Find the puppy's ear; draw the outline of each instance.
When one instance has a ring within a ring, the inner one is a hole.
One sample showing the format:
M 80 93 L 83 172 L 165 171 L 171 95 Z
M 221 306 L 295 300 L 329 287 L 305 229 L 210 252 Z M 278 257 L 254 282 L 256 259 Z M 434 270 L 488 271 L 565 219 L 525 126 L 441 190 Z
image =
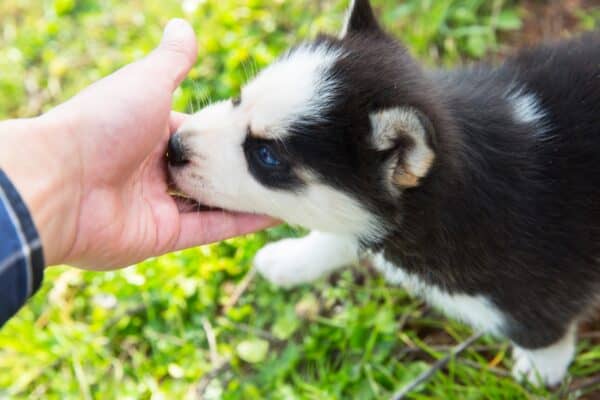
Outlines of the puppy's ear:
M 350 34 L 368 31 L 375 32 L 381 31 L 379 25 L 375 16 L 369 0 L 352 0 L 343 29 L 340 35 L 342 38 Z
M 386 171 L 386 179 L 391 188 L 404 189 L 418 186 L 421 179 L 427 175 L 431 168 L 435 159 L 434 147 L 435 143 L 435 132 L 429 119 L 422 113 L 414 108 L 406 107 L 398 107 L 372 113 L 370 117 L 372 128 L 372 144 L 378 151 L 393 151 L 393 156 L 389 162 L 389 167 Z

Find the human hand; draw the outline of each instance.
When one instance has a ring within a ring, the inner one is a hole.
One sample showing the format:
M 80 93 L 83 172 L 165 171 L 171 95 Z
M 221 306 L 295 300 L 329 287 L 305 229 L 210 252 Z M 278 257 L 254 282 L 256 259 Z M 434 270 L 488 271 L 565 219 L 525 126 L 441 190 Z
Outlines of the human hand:
M 64 263 L 95 269 L 107 269 L 129 265 L 149 257 L 216 241 L 257 230 L 273 224 L 272 220 L 265 217 L 219 212 L 186 213 L 179 211 L 176 203 L 169 194 L 164 156 L 170 134 L 176 131 L 186 116 L 171 112 L 172 93 L 186 76 L 196 59 L 197 46 L 192 28 L 182 20 L 172 20 L 167 27 L 160 46 L 144 59 L 129 65 L 89 87 L 69 101 L 37 119 L 11 121 L 0 124 L 0 165 L 14 182 L 30 208 L 43 243 L 46 261 L 49 265 Z

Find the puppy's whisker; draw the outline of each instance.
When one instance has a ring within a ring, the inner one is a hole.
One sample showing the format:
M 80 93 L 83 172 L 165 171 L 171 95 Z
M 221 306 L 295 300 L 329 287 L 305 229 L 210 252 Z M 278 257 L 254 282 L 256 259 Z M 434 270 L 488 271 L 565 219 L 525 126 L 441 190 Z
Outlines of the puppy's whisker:
M 192 109 L 192 113 L 196 113 L 197 112 L 201 109 L 201 105 L 199 101 L 198 96 L 201 95 L 197 80 L 193 80 L 193 90 L 192 101 L 192 105 L 195 106 L 195 109 Z
M 208 107 L 206 106 L 210 105 L 211 101 L 209 93 L 205 92 L 204 94 L 203 92 L 201 99 L 200 97 L 201 108 Z

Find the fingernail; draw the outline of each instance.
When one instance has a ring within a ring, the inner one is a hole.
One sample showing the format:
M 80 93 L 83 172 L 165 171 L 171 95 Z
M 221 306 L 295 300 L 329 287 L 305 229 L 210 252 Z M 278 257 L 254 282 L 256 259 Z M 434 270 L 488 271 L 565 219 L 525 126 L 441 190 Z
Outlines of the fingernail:
M 182 19 L 177 18 L 169 21 L 164 30 L 163 37 L 163 41 L 168 40 L 172 41 L 175 40 L 179 40 L 185 38 L 188 33 L 189 25 L 186 21 Z

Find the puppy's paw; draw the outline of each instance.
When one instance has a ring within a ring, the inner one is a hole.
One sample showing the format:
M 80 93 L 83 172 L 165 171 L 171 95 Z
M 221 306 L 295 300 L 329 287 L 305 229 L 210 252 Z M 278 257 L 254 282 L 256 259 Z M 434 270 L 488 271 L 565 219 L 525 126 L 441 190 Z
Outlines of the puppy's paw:
M 543 384 L 544 383 L 539 381 L 541 377 L 538 373 L 530 359 L 526 356 L 525 352 L 515 349 L 513 353 L 514 363 L 512 370 L 512 374 L 514 379 L 520 382 L 526 382 L 535 385 Z
M 254 264 L 261 275 L 274 284 L 283 287 L 291 287 L 314 281 L 326 274 L 327 270 L 322 265 L 325 260 L 315 260 L 311 255 L 310 249 L 306 246 L 302 239 L 288 239 L 267 245 L 258 252 L 254 260 Z
M 514 362 L 512 373 L 516 380 L 538 386 L 545 385 L 551 387 L 560 384 L 566 375 L 571 358 L 569 357 L 553 358 L 548 350 L 542 350 L 530 351 L 515 347 L 513 352 Z

